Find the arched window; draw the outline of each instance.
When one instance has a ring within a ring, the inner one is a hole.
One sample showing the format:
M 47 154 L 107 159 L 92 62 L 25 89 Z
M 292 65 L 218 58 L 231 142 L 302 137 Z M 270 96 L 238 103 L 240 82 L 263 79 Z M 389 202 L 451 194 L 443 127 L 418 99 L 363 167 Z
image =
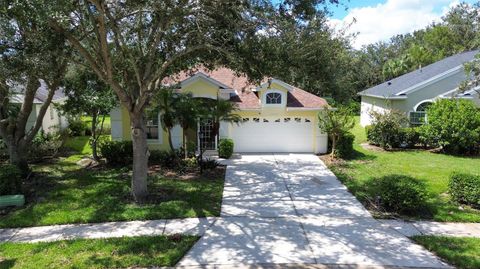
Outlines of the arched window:
M 271 92 L 266 94 L 266 104 L 281 104 L 282 102 L 282 97 L 280 93 L 275 92 Z
M 426 123 L 427 123 L 427 115 L 426 111 L 428 108 L 432 103 L 433 102 L 427 101 L 423 101 L 415 107 L 415 111 L 410 112 L 410 121 L 411 125 L 422 125 Z
M 426 101 L 424 102 L 423 102 L 417 106 L 416 111 L 419 112 L 425 112 L 430 105 L 432 104 L 432 102 Z

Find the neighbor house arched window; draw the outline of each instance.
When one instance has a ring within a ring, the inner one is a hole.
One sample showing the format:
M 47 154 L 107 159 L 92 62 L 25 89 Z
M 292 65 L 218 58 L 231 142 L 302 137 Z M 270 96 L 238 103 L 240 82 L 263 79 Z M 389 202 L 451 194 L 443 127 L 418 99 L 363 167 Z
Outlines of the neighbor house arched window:
M 281 104 L 282 102 L 282 95 L 279 93 L 275 92 L 271 92 L 266 94 L 266 104 Z
M 410 112 L 410 123 L 413 125 L 422 125 L 426 123 L 427 123 L 427 112 L 426 112 L 428 108 L 432 103 L 431 101 L 422 101 L 422 102 L 416 105 L 415 107 L 415 111 Z

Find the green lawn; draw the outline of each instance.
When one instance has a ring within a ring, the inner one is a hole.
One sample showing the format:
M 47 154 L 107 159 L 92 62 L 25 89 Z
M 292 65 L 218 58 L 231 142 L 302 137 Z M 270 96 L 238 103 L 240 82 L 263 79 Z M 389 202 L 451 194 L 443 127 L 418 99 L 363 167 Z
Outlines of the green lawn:
M 149 188 L 152 198 L 150 203 L 140 205 L 133 202 L 130 192 L 131 169 L 127 168 L 82 169 L 74 163 L 79 159 L 77 154 L 55 163 L 37 165 L 32 168 L 36 172 L 34 188 L 38 190 L 32 195 L 28 195 L 26 207 L 12 212 L 5 216 L 0 217 L 0 228 L 20 227 L 75 223 L 82 223 L 173 218 L 219 216 L 220 212 L 224 179 L 220 176 L 213 178 L 202 177 L 191 179 L 169 179 L 158 176 L 149 177 Z
M 414 240 L 446 261 L 457 268 L 474 269 L 480 268 L 480 238 L 461 238 L 451 237 L 429 236 L 418 236 L 413 238 Z
M 64 146 L 75 151 L 82 155 L 91 155 L 92 151 L 89 142 L 89 136 L 77 136 L 79 137 L 74 137 L 68 138 Z
M 331 165 L 332 169 L 337 176 L 360 200 L 364 200 L 363 184 L 371 178 L 392 174 L 401 174 L 411 176 L 419 179 L 425 182 L 431 195 L 429 202 L 432 211 L 427 215 L 418 217 L 432 219 L 439 221 L 476 222 L 480 222 L 480 211 L 467 208 L 459 209 L 459 206 L 451 202 L 447 193 L 447 187 L 450 174 L 455 171 L 459 171 L 469 173 L 478 173 L 478 167 L 480 167 L 480 158 L 461 157 L 435 153 L 419 150 L 414 150 L 390 152 L 366 150 L 357 143 L 366 142 L 364 129 L 357 125 L 352 132 L 356 135 L 356 143 L 354 147 L 357 152 L 357 157 L 342 164 Z
M 199 238 L 192 236 L 167 237 L 165 236 L 156 236 L 154 237 L 139 237 L 100 239 L 84 239 L 68 241 L 60 241 L 44 243 L 0 243 L 0 268 L 10 268 L 14 269 L 27 268 L 73 268 L 77 269 L 88 268 L 114 268 L 164 266 L 174 266 L 184 255 Z

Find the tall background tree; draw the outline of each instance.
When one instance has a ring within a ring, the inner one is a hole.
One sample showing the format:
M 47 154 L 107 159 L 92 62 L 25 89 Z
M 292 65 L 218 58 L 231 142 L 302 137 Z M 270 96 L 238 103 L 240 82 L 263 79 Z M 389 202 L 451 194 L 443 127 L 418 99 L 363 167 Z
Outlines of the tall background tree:
M 8 148 L 10 162 L 16 165 L 26 174 L 29 170 L 27 161 L 28 149 L 33 139 L 40 129 L 44 116 L 56 90 L 58 90 L 62 82 L 67 62 L 67 53 L 63 36 L 51 29 L 37 12 L 37 6 L 30 4 L 25 1 L 1 1 L 0 7 L 0 134 Z M 34 125 L 27 129 L 27 121 L 34 108 L 34 101 L 42 81 L 48 93 L 36 117 Z M 17 100 L 20 104 L 11 102 L 15 96 L 20 96 L 22 100 Z
M 94 73 L 85 66 L 77 65 L 71 65 L 65 77 L 64 85 L 64 89 L 67 99 L 59 106 L 60 110 L 69 115 L 75 117 L 86 115 L 91 117 L 91 133 L 89 141 L 92 151 L 92 155 L 95 160 L 99 161 L 97 146 L 99 139 L 102 134 L 105 118 L 116 105 L 116 99 L 114 94 L 106 84 Z

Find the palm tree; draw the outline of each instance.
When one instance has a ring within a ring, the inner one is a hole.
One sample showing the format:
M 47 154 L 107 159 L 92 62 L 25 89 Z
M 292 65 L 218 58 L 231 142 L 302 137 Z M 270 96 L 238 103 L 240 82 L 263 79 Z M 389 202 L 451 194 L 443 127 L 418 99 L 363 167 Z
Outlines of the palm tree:
M 220 122 L 238 122 L 241 120 L 241 116 L 235 113 L 238 109 L 236 104 L 228 100 L 218 99 L 214 100 L 208 100 L 204 117 L 209 118 L 213 120 L 214 131 L 214 135 L 219 135 Z
M 183 130 L 183 142 L 184 154 L 185 158 L 188 158 L 187 143 L 187 138 L 186 131 L 191 128 L 195 128 L 197 121 L 199 117 L 199 104 L 197 99 L 193 98 L 191 94 L 178 94 L 175 99 L 174 106 L 174 115 Z
M 160 115 L 160 120 L 162 124 L 163 129 L 167 132 L 169 145 L 172 152 L 174 152 L 174 148 L 172 140 L 171 131 L 174 126 L 177 122 L 175 108 L 175 103 L 177 100 L 177 94 L 171 89 L 164 89 L 159 91 L 159 92 L 154 98 L 154 102 L 156 107 L 159 111 Z

